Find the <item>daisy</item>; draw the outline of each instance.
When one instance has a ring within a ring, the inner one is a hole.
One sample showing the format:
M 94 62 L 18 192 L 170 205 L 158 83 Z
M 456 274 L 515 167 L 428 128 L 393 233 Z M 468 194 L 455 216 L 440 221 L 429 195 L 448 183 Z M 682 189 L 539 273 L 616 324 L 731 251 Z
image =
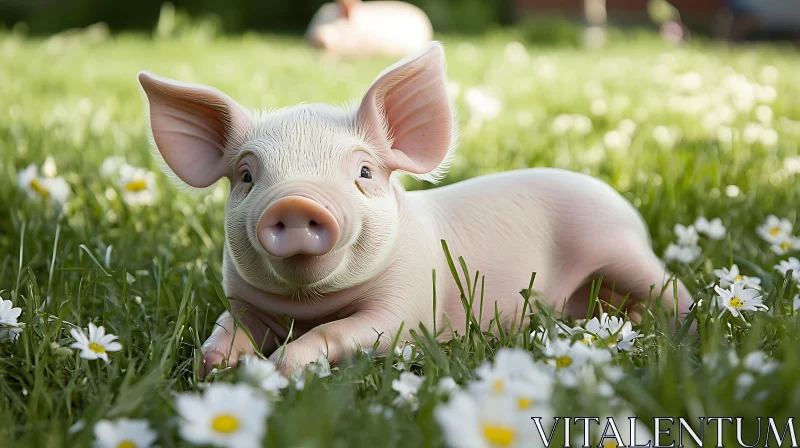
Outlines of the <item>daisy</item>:
M 730 269 L 727 268 L 717 269 L 713 272 L 718 276 L 720 287 L 727 288 L 731 285 L 738 282 L 742 283 L 745 288 L 760 289 L 761 279 L 756 277 L 752 277 L 741 275 L 738 267 L 735 263 Z
M 766 241 L 773 244 L 781 242 L 783 237 L 791 236 L 793 226 L 789 220 L 784 218 L 780 219 L 774 215 L 769 215 L 765 223 L 757 228 L 757 232 L 759 236 Z
M 602 349 L 598 349 L 579 341 L 572 344 L 566 340 L 553 341 L 551 358 L 547 363 L 554 369 L 557 376 L 566 387 L 574 387 L 578 385 L 582 372 L 582 368 L 586 365 L 592 363 L 603 363 L 608 361 L 611 357 L 610 352 Z
M 664 253 L 664 259 L 667 261 L 677 261 L 683 264 L 687 264 L 696 260 L 702 254 L 702 249 L 698 246 L 683 246 L 670 243 Z
M 399 396 L 394 401 L 395 406 L 405 405 L 410 405 L 412 410 L 416 410 L 418 406 L 418 402 L 417 393 L 424 382 L 425 378 L 409 372 L 401 372 L 399 379 L 392 381 L 392 389 L 398 392 Z
M 739 317 L 743 311 L 769 310 L 763 303 L 762 298 L 758 290 L 750 289 L 746 289 L 741 283 L 735 283 L 727 289 L 723 289 L 716 285 L 714 290 L 718 293 L 717 300 L 717 304 L 722 311 L 720 317 L 727 311 L 734 317 Z
M 80 357 L 88 360 L 101 359 L 108 362 L 107 352 L 118 351 L 123 347 L 118 342 L 114 342 L 118 336 L 111 334 L 106 334 L 103 326 L 97 327 L 92 323 L 88 323 L 88 338 L 82 330 L 74 328 L 69 332 L 76 341 L 69 346 L 72 348 L 81 350 Z
M 700 233 L 704 234 L 709 238 L 715 240 L 719 240 L 725 237 L 726 233 L 726 229 L 720 218 L 715 218 L 710 221 L 702 216 L 697 218 L 694 224 L 694 228 Z
M 147 421 L 143 420 L 135 420 L 123 418 L 115 421 L 103 420 L 98 421 L 94 427 L 95 440 L 93 444 L 94 448 L 150 448 L 157 437 L 155 432 L 152 431 Z
M 699 236 L 697 230 L 693 225 L 685 226 L 681 224 L 676 224 L 674 228 L 674 232 L 676 236 L 678 241 L 678 245 L 683 246 L 696 246 L 699 241 Z
M 791 235 L 779 235 L 774 243 L 769 247 L 773 252 L 778 255 L 784 255 L 792 250 L 800 250 L 800 238 L 795 237 Z
M 182 420 L 179 433 L 183 439 L 193 444 L 237 448 L 256 448 L 262 446 L 262 440 L 266 430 L 266 420 L 271 410 L 269 402 L 254 389 L 244 384 L 213 383 L 200 395 L 189 393 L 180 394 L 175 402 L 178 413 Z
M 755 350 L 747 355 L 742 361 L 742 365 L 748 370 L 763 375 L 767 375 L 771 374 L 779 367 L 779 363 L 770 359 L 767 354 L 760 350 Z
M 787 260 L 782 260 L 779 264 L 774 266 L 775 270 L 779 271 L 783 275 L 791 271 L 792 279 L 797 282 L 800 282 L 800 260 L 794 257 L 791 257 Z
M 109 178 L 115 178 L 119 175 L 120 169 L 123 165 L 126 165 L 126 161 L 125 158 L 118 156 L 112 156 L 105 158 L 101 165 L 99 171 L 102 176 Z
M 466 90 L 463 96 L 469 110 L 470 115 L 470 119 L 469 123 L 472 127 L 479 128 L 484 122 L 493 120 L 498 117 L 502 109 L 502 104 L 498 98 L 485 89 L 472 87 Z
M 637 338 L 641 337 L 641 333 L 632 330 L 632 324 L 630 322 L 615 316 L 610 318 L 609 319 L 609 330 L 612 334 L 614 338 L 614 344 L 608 347 L 615 347 L 620 351 L 631 351 Z
M 155 201 L 155 196 L 156 178 L 154 173 L 141 168 L 137 168 L 127 164 L 123 164 L 119 169 L 119 183 L 122 199 L 131 206 L 150 205 Z
M 19 173 L 18 178 L 18 186 L 25 191 L 31 199 L 42 198 L 48 200 L 52 203 L 57 204 L 62 204 L 66 203 L 71 193 L 69 186 L 63 177 L 40 177 L 38 167 L 32 164 Z
M 453 378 L 448 376 L 449 377 L 444 377 L 440 378 L 438 383 L 436 387 L 436 392 L 440 395 L 448 395 L 459 387 Z
M 294 377 L 294 385 L 297 390 L 303 390 L 308 374 L 320 378 L 325 378 L 331 375 L 331 369 L 329 361 L 324 354 L 319 354 L 317 361 L 309 364 Z
M 407 370 L 412 364 L 421 363 L 421 354 L 412 343 L 404 343 L 403 347 L 395 346 L 394 353 L 397 358 L 397 362 L 393 366 L 398 370 Z
M 548 434 L 552 424 L 551 413 L 547 405 L 521 408 L 515 404 L 513 397 L 503 394 L 481 395 L 477 396 L 458 389 L 451 396 L 447 403 L 441 404 L 436 408 L 434 415 L 442 430 L 446 441 L 449 446 L 457 448 L 491 448 L 504 447 L 508 448 L 540 446 L 536 425 L 531 422 L 531 417 L 542 417 L 540 421 L 546 434 Z
M 541 365 L 534 362 L 531 354 L 527 351 L 515 348 L 503 348 L 497 352 L 493 363 L 486 362 L 475 370 L 478 380 L 469 385 L 470 392 L 478 395 L 509 394 L 522 407 L 527 407 L 537 403 L 548 403 L 553 386 L 552 375 L 543 369 Z
M 12 301 L 0 299 L 0 342 L 9 340 L 14 342 L 22 331 L 24 325 L 17 321 L 22 311 L 22 309 L 18 307 L 13 307 Z
M 268 361 L 255 356 L 247 356 L 240 359 L 242 362 L 241 373 L 246 380 L 274 396 L 279 395 L 281 389 L 286 388 L 290 381 L 280 373 L 273 362 Z

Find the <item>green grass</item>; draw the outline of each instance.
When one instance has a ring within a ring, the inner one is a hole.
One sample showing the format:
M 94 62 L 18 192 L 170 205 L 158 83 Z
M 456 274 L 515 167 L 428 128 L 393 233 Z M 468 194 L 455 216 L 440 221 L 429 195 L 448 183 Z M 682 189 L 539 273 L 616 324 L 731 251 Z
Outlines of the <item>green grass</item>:
M 222 308 L 214 279 L 220 276 L 224 204 L 213 196 L 184 195 L 158 174 L 158 201 L 150 207 L 129 207 L 110 191 L 118 186 L 97 173 L 107 155 L 123 155 L 131 164 L 156 170 L 148 151 L 142 104 L 134 74 L 143 69 L 181 80 L 215 86 L 250 108 L 273 108 L 304 102 L 339 102 L 359 98 L 372 80 L 392 60 L 343 61 L 322 57 L 294 39 L 259 36 L 204 41 L 202 35 L 155 41 L 143 36 L 120 36 L 95 42 L 85 35 L 39 41 L 5 33 L 0 36 L 0 296 L 22 308 L 26 327 L 16 343 L 0 343 L 0 447 L 87 446 L 93 438 L 91 427 L 99 418 L 144 418 L 159 432 L 160 447 L 185 446 L 178 436 L 173 394 L 198 388 L 199 347 Z M 661 316 L 647 317 L 639 330 L 646 334 L 632 354 L 615 356 L 627 375 L 616 392 L 619 400 L 599 400 L 594 389 L 576 395 L 558 387 L 551 403 L 564 415 L 596 415 L 614 411 L 623 403 L 641 418 L 656 416 L 796 416 L 800 411 L 799 317 L 790 308 L 798 287 L 772 268 L 792 254 L 776 256 L 754 231 L 770 213 L 787 218 L 797 227 L 800 181 L 783 164 L 797 155 L 800 134 L 800 57 L 795 50 L 767 46 L 731 48 L 702 43 L 677 50 L 648 38 L 594 52 L 572 49 L 528 48 L 529 60 L 509 60 L 509 35 L 467 39 L 445 36 L 450 80 L 460 85 L 461 145 L 445 184 L 496 171 L 539 166 L 560 167 L 588 173 L 609 183 L 633 203 L 648 223 L 657 255 L 674 240 L 673 225 L 692 223 L 698 216 L 721 217 L 729 233 L 723 241 L 701 240 L 702 256 L 691 264 L 669 266 L 703 304 L 698 313 L 700 338 L 675 333 Z M 473 332 L 439 346 L 418 332 L 425 362 L 414 369 L 427 377 L 417 412 L 398 407 L 389 421 L 366 411 L 374 403 L 392 407 L 391 381 L 399 376 L 390 359 L 360 360 L 299 391 L 287 390 L 269 418 L 265 446 L 444 446 L 433 411 L 442 400 L 431 391 L 438 377 L 450 375 L 462 386 L 473 378 L 473 370 L 502 346 L 527 344 L 527 327 L 517 334 L 490 335 Z M 719 112 L 731 99 L 714 100 L 699 114 L 674 109 L 678 74 L 699 72 L 703 85 L 682 97 L 709 98 L 723 91 L 726 77 L 735 73 L 766 86 L 772 68 L 778 70 L 771 126 L 779 135 L 777 145 L 747 144 L 742 137 L 748 123 L 757 122 L 755 106 L 742 108 L 728 125 L 739 137 L 730 142 L 719 140 L 720 131 L 704 125 L 704 116 Z M 715 268 L 728 267 L 735 262 L 748 274 L 763 278 L 765 303 L 775 312 L 748 316 L 749 326 L 710 320 Z M 73 192 L 63 217 L 42 200 L 31 200 L 17 186 L 17 174 L 29 164 L 40 165 L 51 155 Z M 105 326 L 124 345 L 108 364 L 54 351 L 52 343 L 70 346 L 69 329 L 91 323 Z M 744 355 L 759 348 L 782 363 L 776 373 L 760 378 L 743 397 L 736 394 L 741 367 L 704 365 L 703 359 L 730 349 Z M 493 91 L 503 103 L 501 115 L 479 128 L 468 126 L 471 115 L 462 93 L 475 85 Z M 557 136 L 551 124 L 562 113 L 587 115 L 594 123 L 589 134 Z M 626 117 L 637 122 L 628 148 L 605 144 L 604 138 Z M 674 148 L 660 146 L 652 136 L 655 126 L 668 126 L 678 135 Z M 553 324 L 539 308 L 531 326 Z M 594 96 L 607 104 L 603 115 L 592 114 Z M 88 429 L 69 435 L 70 426 L 83 419 Z M 540 347 L 530 348 L 538 360 L 543 358 Z M 409 188 L 431 188 L 409 181 Z

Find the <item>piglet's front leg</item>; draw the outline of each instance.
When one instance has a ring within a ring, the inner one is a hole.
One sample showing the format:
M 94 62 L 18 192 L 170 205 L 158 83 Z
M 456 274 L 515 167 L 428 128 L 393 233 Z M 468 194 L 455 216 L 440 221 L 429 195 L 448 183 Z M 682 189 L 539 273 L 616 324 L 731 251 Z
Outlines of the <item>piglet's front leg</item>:
M 269 359 L 279 365 L 281 371 L 284 375 L 291 376 L 299 371 L 309 364 L 318 360 L 320 354 L 325 355 L 331 364 L 338 364 L 351 359 L 360 348 L 366 349 L 371 348 L 380 337 L 377 355 L 384 355 L 389 352 L 391 342 L 400 327 L 400 320 L 392 314 L 374 311 L 362 311 L 345 318 L 317 326 L 301 336 L 296 340 L 279 348 L 271 355 Z
M 255 350 L 243 327 L 236 324 L 234 317 L 227 310 L 217 320 L 212 334 L 204 343 L 202 347 L 203 359 L 203 366 L 201 370 L 201 376 L 205 376 L 212 371 L 215 365 L 220 365 L 224 360 L 229 367 L 237 364 L 240 356 L 254 354 Z M 256 343 L 260 343 L 264 338 L 268 328 L 256 311 L 250 311 L 240 302 L 231 301 L 232 311 L 239 316 L 239 320 L 248 330 Z

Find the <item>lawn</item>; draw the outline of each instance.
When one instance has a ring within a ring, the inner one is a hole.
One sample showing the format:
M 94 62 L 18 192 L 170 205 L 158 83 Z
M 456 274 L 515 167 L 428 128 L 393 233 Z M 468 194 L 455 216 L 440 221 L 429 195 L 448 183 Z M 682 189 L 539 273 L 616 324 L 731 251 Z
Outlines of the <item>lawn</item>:
M 695 296 L 697 335 L 673 329 L 668 318 L 653 314 L 619 334 L 588 324 L 595 334 L 557 332 L 582 323 L 556 321 L 538 306 L 529 326 L 496 336 L 472 331 L 449 343 L 437 344 L 421 329 L 414 346 L 398 357 L 371 359 L 365 354 L 352 364 L 307 373 L 302 391 L 293 382 L 276 393 L 253 392 L 251 403 L 231 401 L 255 414 L 250 435 L 264 431 L 263 446 L 322 447 L 461 446 L 460 438 L 472 438 L 476 446 L 535 446 L 533 416 L 637 416 L 652 430 L 652 417 L 684 417 L 697 428 L 704 426 L 709 447 L 715 442 L 716 426 L 698 424 L 700 417 L 744 417 L 744 440 L 750 444 L 767 429 L 758 430 L 757 417 L 774 417 L 781 430 L 788 417 L 800 414 L 800 321 L 797 296 L 800 262 L 786 273 L 798 251 L 800 187 L 800 56 L 794 49 L 771 46 L 730 47 L 703 42 L 676 49 L 645 35 L 595 51 L 522 46 L 510 32 L 481 38 L 444 37 L 452 95 L 460 112 L 461 144 L 445 184 L 488 173 L 528 167 L 558 167 L 587 173 L 606 181 L 633 203 L 649 225 L 654 249 Z M 359 98 L 390 59 L 351 61 L 323 57 L 294 38 L 251 35 L 235 38 L 212 38 L 200 30 L 167 40 L 128 35 L 108 37 L 98 30 L 39 40 L 5 32 L 0 41 L 0 297 L 21 309 L 22 330 L 12 342 L 8 324 L 0 327 L 0 420 L 0 447 L 89 447 L 98 420 L 139 419 L 147 421 L 160 447 L 187 446 L 178 401 L 235 384 L 243 389 L 258 368 L 220 371 L 211 386 L 199 380 L 200 347 L 224 305 L 220 290 L 225 184 L 200 194 L 188 194 L 172 185 L 151 160 L 136 72 L 144 69 L 180 80 L 213 85 L 249 108 L 275 108 L 302 102 L 342 102 Z M 750 286 L 759 281 L 765 307 L 736 317 L 717 301 L 718 270 L 736 264 Z M 82 359 L 71 331 L 92 323 L 117 336 L 122 349 L 108 352 L 108 361 Z M 482 386 L 499 375 L 512 384 L 534 385 L 535 403 L 528 414 L 489 399 Z M 725 230 L 709 225 L 683 229 L 701 218 L 719 218 Z M 563 366 L 563 353 L 588 356 L 583 365 Z M 733 425 L 726 423 L 724 446 L 738 446 Z M 116 170 L 106 159 L 121 156 L 131 167 Z M 447 376 L 455 380 L 456 390 L 443 391 Z M 131 182 L 148 185 L 144 191 L 129 191 Z M 434 187 L 408 179 L 407 188 Z M 424 378 L 422 382 L 401 373 L 401 367 Z M 455 271 L 466 285 L 465 274 L 455 259 Z M 602 429 L 592 428 L 595 445 Z M 467 297 L 481 294 L 468 286 Z M 787 222 L 768 221 L 771 214 Z

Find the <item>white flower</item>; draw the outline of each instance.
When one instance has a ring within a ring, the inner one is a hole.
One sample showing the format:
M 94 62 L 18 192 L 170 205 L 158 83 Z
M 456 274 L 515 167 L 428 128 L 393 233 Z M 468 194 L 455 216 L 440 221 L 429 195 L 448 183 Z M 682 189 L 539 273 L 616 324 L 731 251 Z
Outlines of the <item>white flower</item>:
M 761 105 L 756 108 L 755 113 L 757 119 L 764 124 L 768 124 L 772 121 L 773 117 L 773 111 L 771 107 L 766 105 Z
M 585 135 L 589 134 L 592 130 L 593 126 L 591 119 L 587 116 L 579 114 L 572 114 L 573 124 L 572 128 L 575 133 L 579 135 Z
M 559 136 L 565 135 L 573 126 L 573 119 L 572 115 L 568 114 L 561 114 L 556 116 L 551 125 L 551 129 L 554 135 Z
M 654 127 L 653 133 L 653 137 L 658 144 L 664 149 L 670 149 L 674 147 L 677 139 L 673 132 L 667 127 L 662 125 Z
M 793 311 L 797 311 L 800 310 L 800 293 L 793 298 L 793 303 L 792 307 Z
M 667 261 L 677 261 L 684 264 L 690 263 L 697 259 L 701 255 L 702 249 L 698 246 L 683 246 L 677 245 L 670 243 L 664 253 L 664 259 Z
M 470 114 L 470 120 L 478 125 L 486 121 L 491 121 L 498 117 L 502 109 L 502 104 L 498 98 L 483 88 L 473 88 L 467 89 L 464 93 L 464 99 L 468 107 Z
M 71 192 L 69 186 L 64 178 L 60 177 L 40 177 L 38 173 L 38 168 L 34 165 L 30 165 L 18 174 L 18 186 L 28 194 L 31 199 L 40 198 L 50 200 L 51 203 L 64 204 L 68 199 Z
M 727 311 L 734 317 L 739 317 L 743 311 L 748 311 L 769 310 L 763 303 L 762 298 L 758 290 L 750 289 L 746 289 L 742 283 L 735 283 L 728 289 L 723 289 L 716 285 L 714 290 L 718 293 L 717 300 L 718 307 L 722 310 L 720 317 Z
M 585 325 L 586 331 L 582 340 L 580 341 L 587 345 L 591 345 L 596 342 L 601 343 L 610 348 L 616 348 L 623 351 L 630 351 L 633 347 L 634 341 L 642 335 L 632 329 L 632 324 L 617 316 L 610 316 L 606 313 L 603 313 L 599 320 L 595 317 L 588 321 Z
M 717 269 L 713 271 L 719 278 L 719 285 L 723 288 L 727 288 L 731 285 L 738 282 L 742 283 L 745 288 L 760 289 L 761 278 L 745 276 L 740 274 L 738 266 L 735 264 L 729 269 L 727 268 Z
M 23 327 L 23 324 L 17 321 L 22 311 L 22 309 L 18 307 L 14 307 L 11 301 L 0 298 L 0 342 L 8 340 L 14 341 L 22 331 Z
M 788 219 L 780 219 L 774 215 L 769 215 L 765 223 L 757 228 L 757 233 L 761 238 L 770 243 L 779 243 L 783 240 L 781 239 L 791 235 L 793 226 Z
M 500 393 L 509 394 L 519 402 L 540 404 L 548 402 L 553 386 L 552 376 L 539 364 L 534 362 L 530 353 L 524 350 L 516 348 L 503 348 L 497 352 L 493 363 L 486 362 L 475 370 L 478 380 L 469 385 L 469 390 L 478 395 L 498 394 Z
M 156 179 L 154 173 L 141 168 L 137 168 L 127 164 L 123 164 L 119 169 L 119 183 L 122 199 L 131 206 L 150 205 L 155 201 L 155 195 Z
M 418 403 L 417 393 L 424 382 L 424 377 L 421 377 L 409 372 L 401 372 L 399 379 L 392 381 L 392 389 L 398 392 L 399 396 L 395 399 L 394 404 L 397 405 L 410 405 L 412 409 L 416 410 Z
M 736 392 L 736 397 L 740 400 L 744 397 L 755 382 L 755 379 L 753 375 L 747 372 L 743 372 L 738 376 L 735 384 Z
M 103 420 L 98 421 L 94 427 L 95 440 L 93 444 L 94 448 L 150 448 L 158 436 L 150 427 L 148 422 L 144 420 L 135 420 L 123 418 L 115 421 Z
M 331 369 L 329 361 L 325 355 L 321 353 L 318 357 L 317 361 L 309 364 L 296 375 L 293 380 L 295 388 L 298 390 L 303 390 L 308 374 L 321 378 L 325 378 L 331 375 Z
M 699 237 L 698 233 L 696 229 L 693 225 L 685 226 L 681 224 L 676 224 L 674 228 L 674 232 L 678 240 L 678 244 L 682 246 L 695 246 L 699 241 Z
M 637 126 L 633 120 L 626 118 L 621 121 L 618 125 L 618 129 L 623 133 L 629 137 L 633 135 L 636 130 Z
M 268 401 L 249 386 L 241 384 L 214 383 L 206 389 L 202 396 L 189 393 L 180 394 L 175 402 L 178 413 L 182 420 L 179 433 L 183 439 L 193 444 L 235 448 L 257 448 L 262 446 L 262 440 L 266 430 L 266 419 L 271 409 Z
M 526 402 L 521 402 L 506 394 L 474 395 L 461 389 L 453 392 L 448 402 L 437 407 L 434 414 L 437 421 L 442 429 L 447 445 L 456 448 L 491 448 L 504 447 L 509 448 L 542 446 L 535 425 L 531 420 L 532 417 L 541 417 L 541 423 L 547 435 L 552 425 L 551 411 L 547 405 L 531 406 Z
M 101 165 L 99 171 L 102 176 L 109 178 L 114 178 L 118 177 L 120 172 L 120 168 L 124 165 L 126 165 L 126 161 L 123 157 L 117 156 L 112 156 L 105 158 Z
M 748 370 L 763 375 L 770 375 L 779 367 L 779 363 L 770 359 L 767 354 L 760 350 L 756 350 L 746 355 L 742 362 L 743 366 Z
M 74 328 L 69 331 L 76 342 L 71 344 L 69 348 L 81 349 L 80 357 L 88 360 L 101 359 L 108 362 L 107 352 L 119 351 L 122 347 L 120 343 L 116 342 L 117 336 L 110 334 L 105 334 L 105 330 L 103 326 L 97 327 L 92 323 L 88 323 L 88 338 L 82 330 Z
M 792 250 L 796 250 L 800 249 L 800 238 L 795 237 L 790 235 L 782 235 L 775 239 L 777 240 L 769 247 L 773 252 L 778 255 L 784 255 Z
M 51 156 L 47 156 L 42 167 L 42 173 L 45 177 L 52 178 L 57 176 L 57 167 L 54 158 Z
M 242 363 L 241 371 L 243 376 L 250 382 L 270 394 L 277 395 L 281 389 L 286 388 L 290 381 L 279 372 L 274 363 L 260 358 L 256 356 L 247 356 L 240 359 Z
M 779 264 L 774 266 L 775 269 L 783 275 L 785 275 L 787 272 L 791 272 L 792 279 L 796 282 L 800 282 L 800 260 L 794 257 L 790 257 L 788 260 L 783 260 L 779 262 Z
M 449 377 L 444 377 L 440 378 L 438 383 L 436 387 L 436 392 L 441 395 L 448 395 L 454 390 L 455 390 L 459 387 L 453 378 L 448 376 Z
M 395 345 L 394 352 L 397 357 L 397 361 L 393 366 L 398 370 L 407 370 L 412 365 L 419 362 L 421 358 L 421 354 L 412 343 L 405 343 L 402 348 Z
M 631 140 L 629 136 L 621 131 L 617 130 L 611 130 L 606 133 L 603 139 L 603 142 L 606 147 L 610 149 L 625 150 L 629 148 L 631 143 Z
M 694 226 L 697 232 L 704 234 L 714 240 L 719 240 L 725 237 L 726 233 L 726 229 L 720 218 L 715 218 L 710 221 L 704 217 L 701 216 L 695 221 Z
M 573 343 L 570 347 L 570 342 L 566 340 L 558 340 L 553 342 L 552 347 L 552 354 L 551 359 L 547 361 L 555 370 L 556 374 L 564 385 L 568 387 L 573 387 L 577 386 L 581 376 L 583 366 L 589 363 L 604 363 L 611 359 L 611 354 L 606 350 L 598 349 L 588 346 L 580 341 Z

